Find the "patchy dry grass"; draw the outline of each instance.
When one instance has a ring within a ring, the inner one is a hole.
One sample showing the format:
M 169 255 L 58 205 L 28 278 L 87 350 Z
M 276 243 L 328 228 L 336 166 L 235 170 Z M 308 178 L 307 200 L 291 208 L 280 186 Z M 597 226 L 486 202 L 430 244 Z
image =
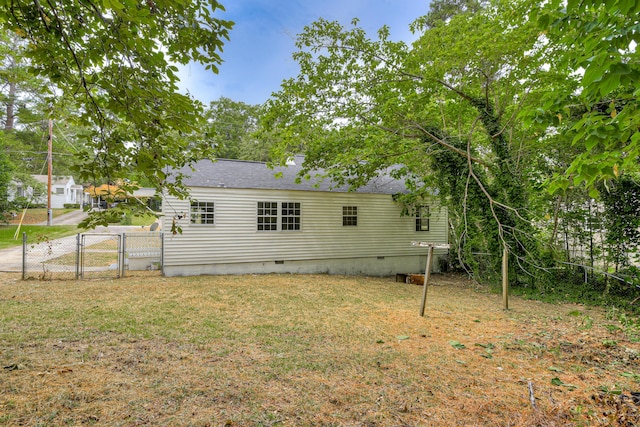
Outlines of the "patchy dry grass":
M 640 422 L 639 407 L 630 392 L 640 391 L 640 344 L 606 318 L 602 312 L 575 305 L 551 305 L 513 298 L 509 312 L 501 310 L 501 296 L 490 294 L 456 277 L 434 276 L 425 318 L 418 317 L 421 287 L 377 278 L 284 275 L 171 278 L 143 276 L 107 281 L 18 281 L 16 276 L 0 275 L 0 384 L 0 425 L 49 425 L 318 426 L 497 426 L 636 425 Z

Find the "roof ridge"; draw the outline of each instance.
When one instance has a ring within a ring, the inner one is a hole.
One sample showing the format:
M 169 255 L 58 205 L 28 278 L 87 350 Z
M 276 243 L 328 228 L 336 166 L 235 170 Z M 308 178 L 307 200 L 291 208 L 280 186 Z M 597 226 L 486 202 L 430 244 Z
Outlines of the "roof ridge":
M 213 162 L 220 161 L 238 162 L 247 163 L 263 164 L 267 165 L 267 162 L 251 160 L 237 159 L 219 158 L 216 158 L 212 159 L 207 159 Z

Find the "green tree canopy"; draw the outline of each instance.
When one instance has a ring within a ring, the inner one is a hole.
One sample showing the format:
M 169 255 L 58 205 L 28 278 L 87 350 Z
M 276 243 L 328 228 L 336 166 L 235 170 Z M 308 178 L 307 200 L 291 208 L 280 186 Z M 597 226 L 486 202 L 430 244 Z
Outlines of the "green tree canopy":
M 216 73 L 223 44 L 233 23 L 214 16 L 223 6 L 215 0 L 154 0 L 143 2 L 132 0 L 62 0 L 51 2 L 17 0 L 0 4 L 0 28 L 25 40 L 28 44 L 24 55 L 30 61 L 31 71 L 49 79 L 53 86 L 47 95 L 50 116 L 54 116 L 57 109 L 73 106 L 75 113 L 71 116 L 83 131 L 77 135 L 85 142 L 86 149 L 79 154 L 78 179 L 82 181 L 103 182 L 125 177 L 134 169 L 143 175 L 158 189 L 165 188 L 175 192 L 180 189 L 180 183 L 166 183 L 166 169 L 184 165 L 210 152 L 205 141 L 190 138 L 202 124 L 202 106 L 189 96 L 177 92 L 177 65 L 197 61 Z
M 265 139 L 259 139 L 254 135 L 258 131 L 262 107 L 257 105 L 251 105 L 238 101 L 234 101 L 224 96 L 219 99 L 211 102 L 205 113 L 207 124 L 205 130 L 205 137 L 214 147 L 214 153 L 216 157 L 221 158 L 263 161 L 268 161 L 269 141 Z
M 638 97 L 640 90 L 637 83 L 640 79 L 640 53 L 637 46 L 640 41 L 640 3 L 634 0 L 619 0 L 601 1 L 595 0 L 567 1 L 554 0 L 542 3 L 543 6 L 532 10 L 530 16 L 544 30 L 548 63 L 572 76 L 553 90 L 546 91 L 535 111 L 547 120 L 549 116 L 558 118 L 554 128 L 571 136 L 573 144 L 579 148 L 579 154 L 573 158 L 562 179 L 557 180 L 553 189 L 565 189 L 572 185 L 585 184 L 593 190 L 597 182 L 608 179 L 614 179 L 626 172 L 637 172 L 639 168 L 638 159 L 640 155 L 640 119 Z
M 529 184 L 532 179 L 531 166 L 541 154 L 532 148 L 536 139 L 525 130 L 518 116 L 524 105 L 538 100 L 528 95 L 532 88 L 551 78 L 542 66 L 538 48 L 539 30 L 525 19 L 527 2 L 494 1 L 475 12 L 458 13 L 432 27 L 423 17 L 413 24 L 420 37 L 411 46 L 390 40 L 387 27 L 379 29 L 377 40 L 369 39 L 355 19 L 348 30 L 335 22 L 320 20 L 305 28 L 297 42 L 299 50 L 294 56 L 300 64 L 300 76 L 285 82 L 281 90 L 269 103 L 266 124 L 270 130 L 279 131 L 282 159 L 299 150 L 306 154 L 307 173 L 316 168 L 324 168 L 333 180 L 358 186 L 390 165 L 403 164 L 394 174 L 406 176 L 414 190 L 406 202 L 416 205 L 420 197 L 439 187 L 441 198 L 457 216 L 454 227 L 459 231 L 461 250 L 467 252 L 488 249 L 497 256 L 504 243 L 521 259 L 520 269 L 526 269 L 525 263 L 535 253 L 529 208 Z

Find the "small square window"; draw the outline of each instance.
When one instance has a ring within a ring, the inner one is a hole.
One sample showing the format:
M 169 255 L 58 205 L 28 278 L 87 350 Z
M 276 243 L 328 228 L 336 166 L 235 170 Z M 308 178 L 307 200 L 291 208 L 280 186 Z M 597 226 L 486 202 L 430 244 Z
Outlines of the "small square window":
M 429 231 L 429 206 L 424 206 L 417 209 L 416 218 L 416 231 L 420 232 L 425 231 Z
M 191 224 L 197 224 L 214 225 L 214 202 L 207 202 L 191 201 L 191 215 L 190 220 Z
M 343 206 L 343 226 L 357 226 L 358 221 L 357 212 L 357 207 L 355 206 Z

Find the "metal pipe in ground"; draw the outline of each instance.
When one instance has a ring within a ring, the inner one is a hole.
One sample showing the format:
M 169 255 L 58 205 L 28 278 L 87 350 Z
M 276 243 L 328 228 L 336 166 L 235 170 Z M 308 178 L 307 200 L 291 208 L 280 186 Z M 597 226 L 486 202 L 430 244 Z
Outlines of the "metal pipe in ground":
M 26 256 L 27 250 L 26 252 L 27 242 L 27 236 L 26 232 L 23 232 L 22 247 L 22 280 L 25 280 L 26 276 Z

